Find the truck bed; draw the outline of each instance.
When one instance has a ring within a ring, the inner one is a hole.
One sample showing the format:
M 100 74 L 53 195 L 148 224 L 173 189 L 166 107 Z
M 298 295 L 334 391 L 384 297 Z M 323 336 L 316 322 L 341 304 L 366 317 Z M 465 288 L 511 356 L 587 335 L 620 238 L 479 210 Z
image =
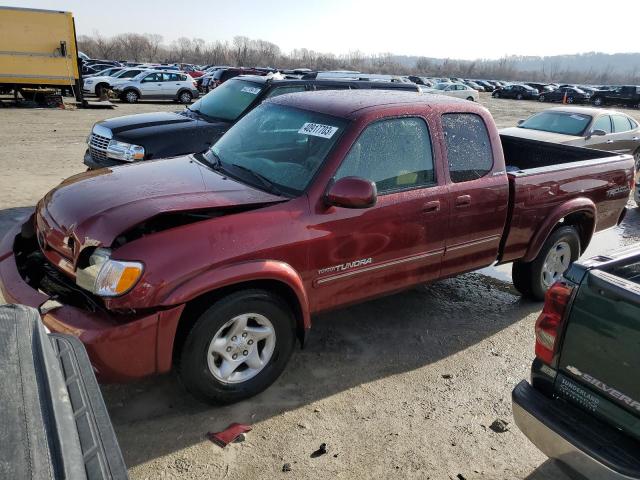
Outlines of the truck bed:
M 620 155 L 598 150 L 557 144 L 501 135 L 510 190 L 510 205 L 501 252 L 500 262 L 504 263 L 523 258 L 527 252 L 537 228 L 554 218 L 560 208 L 569 201 L 595 204 L 595 232 L 615 226 L 621 219 L 620 215 L 627 203 L 634 170 L 634 161 L 632 155 Z M 561 221 L 561 215 L 555 221 Z
M 516 175 L 527 174 L 529 170 L 537 170 L 542 168 L 553 167 L 565 168 L 570 163 L 590 161 L 601 159 L 611 159 L 614 155 L 608 152 L 597 150 L 539 141 L 504 135 L 500 135 L 507 172 Z

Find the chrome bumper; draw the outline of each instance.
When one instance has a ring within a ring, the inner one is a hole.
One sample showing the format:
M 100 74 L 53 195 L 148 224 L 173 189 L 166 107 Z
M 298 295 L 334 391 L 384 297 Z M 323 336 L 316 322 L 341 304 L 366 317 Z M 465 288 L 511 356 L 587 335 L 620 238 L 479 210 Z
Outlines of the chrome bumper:
M 636 475 L 632 472 L 624 472 L 624 468 L 614 469 L 591 455 L 576 445 L 578 442 L 574 431 L 570 434 L 561 430 L 550 414 L 549 416 L 544 416 L 544 406 L 540 409 L 540 403 L 554 402 L 537 391 L 527 382 L 523 380 L 514 390 L 512 396 L 512 404 L 513 416 L 516 424 L 519 428 L 536 447 L 550 458 L 557 460 L 588 479 L 599 480 L 640 480 L 640 474 Z M 568 439 L 573 438 L 574 444 Z

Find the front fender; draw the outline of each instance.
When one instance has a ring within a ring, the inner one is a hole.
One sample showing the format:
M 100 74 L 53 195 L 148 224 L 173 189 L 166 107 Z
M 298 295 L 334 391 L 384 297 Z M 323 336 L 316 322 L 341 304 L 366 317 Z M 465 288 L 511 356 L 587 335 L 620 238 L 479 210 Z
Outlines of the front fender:
M 541 224 L 532 238 L 526 253 L 522 260 L 525 262 L 531 262 L 537 257 L 544 243 L 554 229 L 560 222 L 565 217 L 573 213 L 584 212 L 591 215 L 595 219 L 597 214 L 596 206 L 594 202 L 588 198 L 580 197 L 568 201 L 554 208 Z M 587 232 L 589 240 L 594 231 Z M 593 224 L 595 229 L 595 220 Z
M 254 260 L 209 270 L 181 284 L 171 291 L 162 301 L 161 305 L 167 307 L 186 303 L 204 294 L 223 288 L 247 282 L 269 280 L 281 282 L 287 286 L 294 292 L 300 307 L 302 326 L 305 332 L 310 328 L 311 324 L 308 296 L 302 280 L 296 270 L 287 263 L 274 260 Z

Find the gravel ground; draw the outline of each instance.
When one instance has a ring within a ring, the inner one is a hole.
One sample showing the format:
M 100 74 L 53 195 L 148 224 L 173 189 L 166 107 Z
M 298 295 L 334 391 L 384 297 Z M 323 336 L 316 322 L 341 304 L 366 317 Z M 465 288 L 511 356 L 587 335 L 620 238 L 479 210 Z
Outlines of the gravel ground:
M 522 301 L 508 282 L 508 272 L 491 269 L 426 286 L 317 317 L 306 348 L 296 352 L 283 376 L 270 389 L 255 398 L 223 409 L 200 404 L 185 393 L 173 374 L 123 386 L 103 386 L 103 391 L 132 479 L 269 478 L 355 478 L 485 479 L 567 479 L 563 472 L 528 442 L 512 422 L 509 393 L 516 383 L 527 376 L 533 353 L 533 326 L 542 304 Z M 0 170 L 0 234 L 60 180 L 84 170 L 81 162 L 86 137 L 95 120 L 127 114 L 180 108 L 174 104 L 142 104 L 107 110 L 0 109 Z M 513 126 L 518 120 L 549 106 L 535 102 L 495 100 L 484 93 L 480 101 L 492 111 L 499 127 Z M 632 211 L 622 226 L 597 236 L 591 254 L 640 240 L 640 213 Z M 222 449 L 205 439 L 206 432 L 220 430 L 233 422 L 246 422 L 254 427 L 245 440 Z M 507 432 L 496 433 L 488 427 L 496 419 L 507 421 Z M 311 458 L 322 442 L 327 444 L 328 454 Z M 291 471 L 283 472 L 283 464 L 290 464 Z M 629 112 L 640 120 L 638 111 Z

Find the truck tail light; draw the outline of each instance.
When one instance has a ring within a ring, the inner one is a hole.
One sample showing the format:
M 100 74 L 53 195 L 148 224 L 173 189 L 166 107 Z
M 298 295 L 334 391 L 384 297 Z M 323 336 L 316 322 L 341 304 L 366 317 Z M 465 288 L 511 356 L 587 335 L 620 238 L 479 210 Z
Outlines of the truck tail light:
M 536 338 L 535 353 L 537 357 L 547 364 L 551 365 L 556 352 L 557 344 L 557 338 L 561 330 L 573 289 L 570 285 L 560 281 L 550 287 L 545 296 L 545 303 L 542 311 L 535 324 L 535 332 Z

